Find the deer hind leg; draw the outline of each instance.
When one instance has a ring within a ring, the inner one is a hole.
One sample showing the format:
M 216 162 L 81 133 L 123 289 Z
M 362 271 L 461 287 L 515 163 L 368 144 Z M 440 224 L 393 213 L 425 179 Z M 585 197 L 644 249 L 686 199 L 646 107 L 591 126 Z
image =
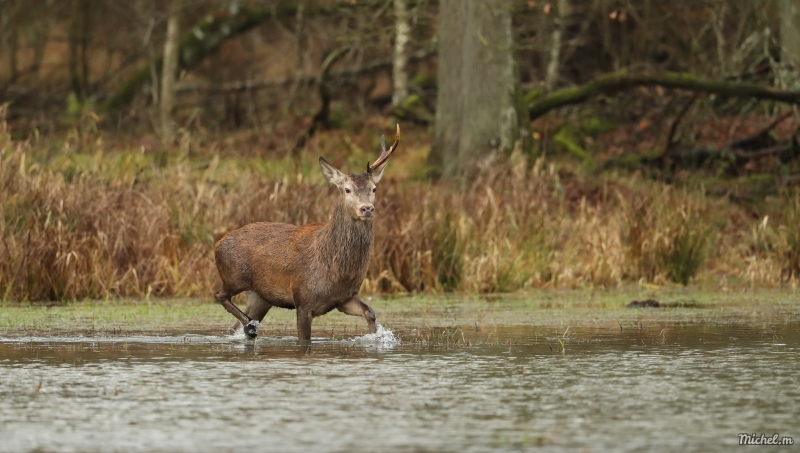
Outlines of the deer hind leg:
M 255 291 L 246 291 L 245 293 L 247 297 L 247 307 L 244 313 L 252 320 L 258 321 L 260 323 L 272 307 L 272 305 L 259 296 Z M 235 331 L 241 326 L 246 325 L 237 320 L 230 328 L 231 331 Z
M 296 313 L 297 317 L 297 328 L 298 340 L 308 342 L 311 338 L 311 328 L 313 316 L 311 311 L 306 310 L 302 310 L 298 308 Z
M 348 301 L 338 306 L 337 309 L 341 312 L 354 316 L 363 316 L 366 320 L 372 333 L 377 333 L 376 316 L 374 310 L 369 306 L 360 300 L 358 294 Z
M 245 331 L 247 334 L 247 327 L 252 327 L 253 337 L 255 337 L 255 326 L 251 324 L 252 319 L 249 317 L 231 302 L 231 297 L 237 294 L 236 293 L 232 293 L 224 287 L 216 292 L 214 296 L 218 303 L 219 303 L 231 314 L 239 320 L 242 325 L 246 326 Z

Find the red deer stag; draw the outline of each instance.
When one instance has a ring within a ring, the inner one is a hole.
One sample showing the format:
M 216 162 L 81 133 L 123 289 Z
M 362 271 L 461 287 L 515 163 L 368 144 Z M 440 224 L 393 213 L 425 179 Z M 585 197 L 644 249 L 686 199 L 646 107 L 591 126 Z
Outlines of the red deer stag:
M 312 320 L 335 309 L 347 314 L 364 317 L 373 333 L 377 331 L 375 311 L 359 299 L 358 292 L 367 271 L 373 235 L 374 202 L 376 187 L 388 162 L 399 143 L 400 129 L 397 124 L 395 141 L 387 151 L 385 144 L 385 137 L 381 137 L 382 154 L 363 174 L 345 175 L 320 156 L 319 162 L 324 178 L 339 189 L 340 193 L 330 221 L 302 226 L 264 222 L 252 223 L 225 235 L 215 245 L 215 262 L 222 281 L 222 288 L 215 293 L 215 299 L 238 320 L 234 327 L 241 323 L 248 338 L 256 338 L 258 325 L 273 306 L 296 310 L 298 339 L 304 341 L 310 341 Z M 247 293 L 247 307 L 244 313 L 231 302 L 231 298 L 242 292 Z

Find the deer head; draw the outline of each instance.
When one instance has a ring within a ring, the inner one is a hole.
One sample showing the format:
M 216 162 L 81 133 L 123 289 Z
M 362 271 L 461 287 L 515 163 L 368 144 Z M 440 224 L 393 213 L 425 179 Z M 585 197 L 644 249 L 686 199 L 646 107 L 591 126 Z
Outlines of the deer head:
M 363 173 L 346 175 L 329 163 L 322 157 L 319 158 L 320 168 L 325 179 L 330 183 L 335 185 L 340 191 L 345 210 L 353 219 L 365 221 L 371 220 L 374 214 L 374 202 L 377 189 L 376 185 L 382 177 L 383 172 L 399 142 L 400 134 L 399 123 L 396 127 L 396 137 L 394 142 L 387 151 L 385 143 L 385 137 L 381 135 L 381 144 L 382 152 L 379 158 L 372 164 L 367 163 L 367 170 Z

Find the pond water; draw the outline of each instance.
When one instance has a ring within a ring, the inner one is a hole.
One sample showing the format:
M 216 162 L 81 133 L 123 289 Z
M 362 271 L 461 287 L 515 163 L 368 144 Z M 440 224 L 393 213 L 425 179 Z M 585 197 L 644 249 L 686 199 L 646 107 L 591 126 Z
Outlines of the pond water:
M 288 337 L 260 337 L 254 344 L 236 336 L 221 336 L 202 333 L 166 335 L 29 337 L 21 336 L 0 338 L 0 452 L 40 451 L 205 452 L 218 451 L 333 452 L 636 451 L 722 451 L 738 444 L 740 433 L 800 437 L 800 324 L 791 321 L 770 324 L 684 325 L 666 322 L 640 329 L 550 328 L 526 326 L 456 329 L 399 329 L 399 344 L 388 332 L 375 338 L 346 339 L 317 338 L 307 347 Z M 796 446 L 766 447 L 758 451 L 796 451 Z

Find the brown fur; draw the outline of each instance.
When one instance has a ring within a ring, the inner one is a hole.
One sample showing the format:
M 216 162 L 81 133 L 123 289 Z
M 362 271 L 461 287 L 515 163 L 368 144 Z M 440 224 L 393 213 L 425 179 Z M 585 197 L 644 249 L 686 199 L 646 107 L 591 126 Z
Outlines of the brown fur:
M 216 243 L 215 260 L 222 282 L 222 287 L 215 295 L 216 300 L 238 319 L 236 326 L 241 322 L 248 337 L 254 337 L 256 328 L 252 321 L 261 322 L 271 307 L 297 309 L 298 339 L 306 341 L 310 340 L 312 319 L 336 309 L 350 315 L 364 316 L 372 332 L 376 331 L 375 312 L 358 298 L 358 292 L 368 269 L 368 261 L 373 238 L 373 217 L 376 186 L 388 161 L 387 156 L 363 174 L 344 175 L 320 157 L 320 165 L 325 178 L 340 189 L 340 195 L 329 222 L 300 226 L 268 222 L 252 223 L 227 234 Z M 230 298 L 244 291 L 248 296 L 247 308 L 244 313 L 231 303 Z

